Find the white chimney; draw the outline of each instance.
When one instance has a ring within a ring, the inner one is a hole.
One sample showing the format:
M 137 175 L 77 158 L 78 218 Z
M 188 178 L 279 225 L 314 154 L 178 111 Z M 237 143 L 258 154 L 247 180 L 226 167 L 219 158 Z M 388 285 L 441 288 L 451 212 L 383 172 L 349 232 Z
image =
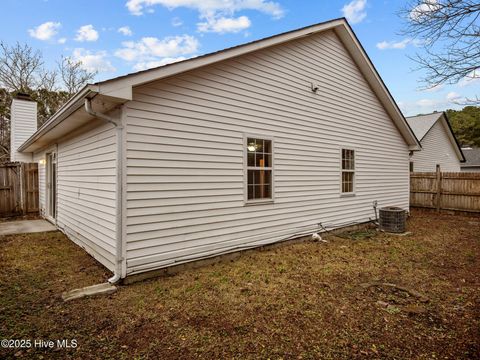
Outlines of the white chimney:
M 10 161 L 29 162 L 33 162 L 33 157 L 32 153 L 21 153 L 17 151 L 22 144 L 36 132 L 37 128 L 37 103 L 31 99 L 29 95 L 21 93 L 18 93 L 12 101 L 11 109 L 10 144 Z

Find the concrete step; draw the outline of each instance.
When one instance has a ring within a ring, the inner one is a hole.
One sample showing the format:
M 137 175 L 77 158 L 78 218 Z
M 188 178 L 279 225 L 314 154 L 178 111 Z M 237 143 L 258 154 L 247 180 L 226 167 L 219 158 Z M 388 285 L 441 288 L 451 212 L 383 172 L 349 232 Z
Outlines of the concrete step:
M 62 293 L 62 298 L 65 302 L 68 301 L 85 297 L 89 296 L 104 295 L 110 294 L 114 293 L 117 289 L 117 287 L 109 283 L 104 283 L 82 288 L 76 289 Z

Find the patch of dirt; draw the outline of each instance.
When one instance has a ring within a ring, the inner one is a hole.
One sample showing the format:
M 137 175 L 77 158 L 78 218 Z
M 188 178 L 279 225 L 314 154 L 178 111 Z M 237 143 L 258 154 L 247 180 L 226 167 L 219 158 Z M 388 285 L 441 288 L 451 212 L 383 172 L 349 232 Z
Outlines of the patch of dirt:
M 424 296 L 420 294 L 417 297 L 413 292 L 415 291 L 401 287 L 391 286 L 387 286 L 382 283 L 376 283 L 372 284 L 361 284 L 362 288 L 365 289 L 362 295 L 374 299 L 379 299 L 376 301 L 383 301 L 389 303 L 387 304 L 402 305 L 424 303 L 428 302 L 428 299 Z M 385 284 L 392 285 L 394 284 L 386 283 Z
M 371 239 L 377 236 L 379 232 L 375 229 L 366 229 L 364 230 L 358 230 L 345 232 L 341 232 L 335 236 L 345 239 L 356 240 L 362 240 Z

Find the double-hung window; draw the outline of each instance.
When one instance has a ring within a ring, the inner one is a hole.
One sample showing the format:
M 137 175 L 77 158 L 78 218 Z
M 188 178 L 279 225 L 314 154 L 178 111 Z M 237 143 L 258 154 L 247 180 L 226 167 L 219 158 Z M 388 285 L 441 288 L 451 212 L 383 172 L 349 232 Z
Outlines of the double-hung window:
M 351 149 L 341 149 L 341 194 L 354 194 L 355 174 L 355 150 Z
M 272 160 L 273 148 L 272 140 L 258 138 L 248 137 L 244 146 L 246 146 L 247 168 L 247 202 L 255 202 L 272 200 L 273 185 L 272 166 Z

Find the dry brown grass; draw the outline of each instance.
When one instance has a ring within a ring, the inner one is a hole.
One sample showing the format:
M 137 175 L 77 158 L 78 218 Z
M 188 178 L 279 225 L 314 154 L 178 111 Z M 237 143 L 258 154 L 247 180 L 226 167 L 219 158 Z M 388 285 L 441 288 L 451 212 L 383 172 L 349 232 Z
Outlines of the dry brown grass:
M 104 281 L 109 275 L 80 249 L 59 234 L 39 234 L 3 237 L 0 241 L 0 337 L 19 339 L 77 339 L 79 347 L 68 350 L 0 350 L 0 357 L 88 358 L 259 358 L 350 359 L 354 358 L 421 359 L 480 359 L 480 218 L 445 215 L 415 211 L 407 226 L 413 235 L 403 237 L 381 234 L 371 237 L 354 234 L 355 240 L 330 237 L 329 244 L 305 243 L 249 254 L 236 261 L 185 272 L 169 278 L 161 278 L 121 287 L 114 295 L 62 303 L 59 298 L 62 291 Z M 429 302 L 423 302 L 405 292 L 382 286 L 360 287 L 360 283 L 389 282 L 415 290 L 428 297 Z

